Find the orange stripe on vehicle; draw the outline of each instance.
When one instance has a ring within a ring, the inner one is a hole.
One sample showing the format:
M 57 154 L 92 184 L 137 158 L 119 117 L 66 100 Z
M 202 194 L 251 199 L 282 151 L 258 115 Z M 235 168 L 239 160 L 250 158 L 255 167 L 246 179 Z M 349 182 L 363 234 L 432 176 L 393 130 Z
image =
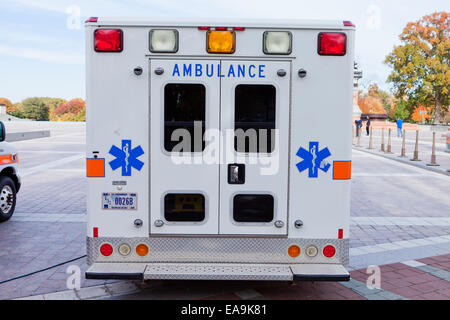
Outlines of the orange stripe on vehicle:
M 333 179 L 338 180 L 346 180 L 351 179 L 351 161 L 334 161 L 333 164 Z
M 18 162 L 18 160 L 17 155 L 14 160 L 12 154 L 7 154 L 5 155 L 0 155 L 0 165 L 16 163 Z
M 86 176 L 89 177 L 105 177 L 105 159 L 103 158 L 87 158 L 86 161 Z

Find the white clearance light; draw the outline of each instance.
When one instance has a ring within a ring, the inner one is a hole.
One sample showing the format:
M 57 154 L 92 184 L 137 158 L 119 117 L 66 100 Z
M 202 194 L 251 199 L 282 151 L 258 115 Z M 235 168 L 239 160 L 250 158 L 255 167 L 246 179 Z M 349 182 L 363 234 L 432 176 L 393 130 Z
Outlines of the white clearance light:
M 162 30 L 154 29 L 150 31 L 150 51 L 157 53 L 174 53 L 178 51 L 178 30 Z
M 265 54 L 290 54 L 292 51 L 292 35 L 290 32 L 278 31 L 265 31 L 263 37 L 263 49 Z
M 119 246 L 118 250 L 121 255 L 126 256 L 130 254 L 131 250 L 131 249 L 130 245 L 124 243 Z

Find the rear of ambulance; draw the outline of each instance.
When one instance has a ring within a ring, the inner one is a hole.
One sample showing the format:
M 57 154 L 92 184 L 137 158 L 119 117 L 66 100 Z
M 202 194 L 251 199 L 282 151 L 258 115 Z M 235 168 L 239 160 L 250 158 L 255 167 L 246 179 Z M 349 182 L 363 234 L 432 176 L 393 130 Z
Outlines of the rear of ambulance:
M 176 21 L 92 18 L 86 22 L 87 131 L 88 220 L 87 225 L 88 279 L 286 280 L 343 281 L 350 279 L 347 271 L 350 207 L 352 94 L 355 26 L 348 21 Z

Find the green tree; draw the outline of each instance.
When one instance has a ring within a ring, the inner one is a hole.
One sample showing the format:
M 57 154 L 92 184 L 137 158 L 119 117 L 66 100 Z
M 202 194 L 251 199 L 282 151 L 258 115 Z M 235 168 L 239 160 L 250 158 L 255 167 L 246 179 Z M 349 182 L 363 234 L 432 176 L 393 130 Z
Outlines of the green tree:
M 10 112 L 7 113 L 11 115 L 18 118 L 24 118 L 23 113 L 22 107 L 22 103 L 17 103 L 13 105 Z
M 22 113 L 24 118 L 36 120 L 48 120 L 49 118 L 49 108 L 44 102 L 41 98 L 29 98 L 22 101 Z
M 67 100 L 60 98 L 42 97 L 44 98 L 40 98 L 49 108 L 49 119 L 52 121 L 56 121 L 57 119 L 56 115 L 54 113 L 55 109 L 59 107 L 62 103 L 63 104 L 67 102 Z
M 410 115 L 410 112 L 408 111 L 407 104 L 406 102 L 399 102 L 395 107 L 394 115 L 394 119 L 396 119 L 400 118 L 403 120 L 408 119 Z
M 402 99 L 408 97 L 406 107 L 410 109 L 414 106 L 421 104 L 428 106 L 433 106 L 434 118 L 434 123 L 439 123 L 441 119 L 441 113 L 448 110 L 450 87 L 450 33 L 449 28 L 450 24 L 450 20 L 447 12 L 438 12 L 422 17 L 419 21 L 408 23 L 400 37 L 402 44 L 393 48 L 393 52 L 386 57 L 385 63 L 390 66 L 393 70 L 388 79 L 394 86 L 394 90 L 397 98 Z

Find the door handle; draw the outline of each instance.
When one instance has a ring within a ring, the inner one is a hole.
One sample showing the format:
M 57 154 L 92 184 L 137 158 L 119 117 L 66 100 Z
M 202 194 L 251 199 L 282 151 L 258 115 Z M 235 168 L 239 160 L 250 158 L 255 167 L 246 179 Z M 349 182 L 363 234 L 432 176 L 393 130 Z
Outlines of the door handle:
M 244 184 L 245 182 L 245 164 L 229 164 L 228 167 L 228 183 L 231 184 Z

